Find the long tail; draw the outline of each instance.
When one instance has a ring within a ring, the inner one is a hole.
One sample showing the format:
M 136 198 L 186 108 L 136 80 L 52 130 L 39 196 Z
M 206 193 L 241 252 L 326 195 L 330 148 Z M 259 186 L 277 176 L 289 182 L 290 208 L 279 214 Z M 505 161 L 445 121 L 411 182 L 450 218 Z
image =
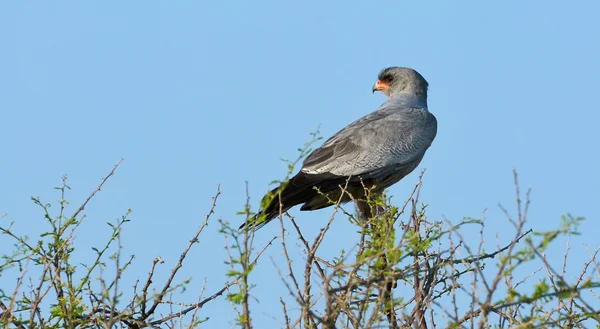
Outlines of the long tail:
M 250 227 L 255 230 L 259 229 L 270 221 L 289 209 L 297 205 L 305 203 L 319 195 L 319 191 L 314 187 L 318 187 L 321 192 L 325 193 L 337 188 L 345 183 L 346 178 L 330 174 L 322 174 L 312 175 L 301 172 L 271 191 L 261 200 L 261 211 L 256 215 L 240 226 L 241 229 Z
M 264 208 L 257 214 L 241 225 L 239 229 L 249 228 L 255 231 L 259 229 L 265 225 L 278 215 L 280 211 L 282 213 L 288 210 L 292 206 L 284 207 L 282 197 L 286 188 L 286 183 L 284 183 L 267 193 L 262 199 L 261 204 Z

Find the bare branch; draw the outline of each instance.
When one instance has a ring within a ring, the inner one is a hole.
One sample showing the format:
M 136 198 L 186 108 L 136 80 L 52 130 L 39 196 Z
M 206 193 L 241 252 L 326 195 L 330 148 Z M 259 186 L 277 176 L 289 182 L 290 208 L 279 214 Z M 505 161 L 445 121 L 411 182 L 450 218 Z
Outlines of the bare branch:
M 120 159 L 117 164 L 115 164 L 109 174 L 102 179 L 100 183 L 96 188 L 90 195 L 83 203 L 73 214 L 70 218 L 76 218 L 79 214 L 82 210 L 83 211 L 88 202 L 93 198 L 96 193 L 100 191 L 105 182 L 112 176 L 117 168 L 123 161 L 123 159 Z
M 208 223 L 209 218 L 214 212 L 218 198 L 221 193 L 219 184 L 215 195 L 212 199 L 212 203 L 209 212 L 205 216 L 203 223 L 199 227 L 193 237 L 189 242 L 186 248 L 182 253 L 179 258 L 179 260 L 175 267 L 172 269 L 171 274 L 167 280 L 162 290 L 158 295 L 150 309 L 146 313 L 142 318 L 144 320 L 153 313 L 170 288 L 173 280 L 175 276 L 179 269 L 183 266 L 183 262 L 189 251 L 194 244 L 198 242 L 198 238 L 201 233 Z

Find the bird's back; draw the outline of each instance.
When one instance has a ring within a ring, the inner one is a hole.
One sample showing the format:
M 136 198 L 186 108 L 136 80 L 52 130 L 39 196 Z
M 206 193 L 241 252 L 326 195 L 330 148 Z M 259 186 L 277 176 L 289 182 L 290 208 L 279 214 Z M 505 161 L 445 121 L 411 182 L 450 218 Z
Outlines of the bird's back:
M 434 116 L 427 110 L 426 102 L 413 95 L 396 95 L 386 101 L 375 111 L 357 120 L 334 135 L 304 161 L 303 166 L 303 172 L 328 172 L 343 176 L 358 175 L 390 166 L 410 162 L 422 156 L 435 137 L 437 130 L 437 122 Z M 324 159 L 323 155 L 327 152 L 328 157 Z

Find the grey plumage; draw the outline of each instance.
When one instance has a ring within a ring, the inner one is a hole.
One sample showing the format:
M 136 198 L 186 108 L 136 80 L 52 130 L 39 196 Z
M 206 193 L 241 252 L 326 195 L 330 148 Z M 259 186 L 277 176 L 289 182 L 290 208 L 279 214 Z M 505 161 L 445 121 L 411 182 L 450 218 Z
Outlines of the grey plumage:
M 427 110 L 427 94 L 428 82 L 417 72 L 409 68 L 391 67 L 381 71 L 372 91 L 381 90 L 388 99 L 375 111 L 345 127 L 326 141 L 306 158 L 299 173 L 268 194 L 259 215 L 264 215 L 260 223 L 256 223 L 257 216 L 249 224 L 256 229 L 261 227 L 279 214 L 298 204 L 303 204 L 301 210 L 313 210 L 331 206 L 330 200 L 341 199 L 344 203 L 352 199 L 347 195 L 342 195 L 341 186 L 356 199 L 364 197 L 364 186 L 375 186 L 375 193 L 379 193 L 412 172 L 418 165 L 436 136 L 437 124 L 436 117 Z

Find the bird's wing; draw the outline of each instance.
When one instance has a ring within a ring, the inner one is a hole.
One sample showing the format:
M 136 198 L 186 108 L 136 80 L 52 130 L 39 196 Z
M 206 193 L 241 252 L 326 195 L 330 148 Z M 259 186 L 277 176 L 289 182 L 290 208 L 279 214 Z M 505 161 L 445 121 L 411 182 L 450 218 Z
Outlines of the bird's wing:
M 316 174 L 329 173 L 341 176 L 349 176 L 371 174 L 376 174 L 388 168 L 414 161 L 423 155 L 435 137 L 437 130 L 437 123 L 435 117 L 424 108 L 405 108 L 383 107 L 344 128 L 329 139 L 320 147 L 314 150 L 303 163 L 302 171 L 308 174 Z

